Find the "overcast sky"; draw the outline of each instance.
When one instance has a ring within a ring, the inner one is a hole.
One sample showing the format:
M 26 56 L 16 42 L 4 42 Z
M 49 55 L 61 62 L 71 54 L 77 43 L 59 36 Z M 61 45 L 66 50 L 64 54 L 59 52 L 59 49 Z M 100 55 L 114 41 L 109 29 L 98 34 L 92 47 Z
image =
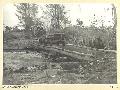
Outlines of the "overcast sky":
M 93 20 L 94 16 L 95 13 L 95 18 L 100 21 L 103 20 L 105 21 L 104 25 L 111 26 L 109 25 L 113 25 L 112 16 L 112 8 L 111 4 L 64 4 L 66 8 L 66 10 L 69 10 L 67 14 L 67 16 L 70 16 L 71 23 L 74 25 L 76 24 L 76 19 L 80 18 L 84 23 L 85 26 L 89 26 L 91 21 Z M 4 16 L 3 14 L 4 18 L 4 24 L 9 26 L 13 26 L 17 25 L 19 21 L 18 20 L 16 16 L 15 15 L 16 11 L 16 7 L 12 4 L 8 4 L 4 6 L 3 12 Z M 42 14 L 41 10 L 39 8 L 39 11 L 38 16 L 40 17 Z M 99 23 L 98 26 L 101 26 L 101 23 Z

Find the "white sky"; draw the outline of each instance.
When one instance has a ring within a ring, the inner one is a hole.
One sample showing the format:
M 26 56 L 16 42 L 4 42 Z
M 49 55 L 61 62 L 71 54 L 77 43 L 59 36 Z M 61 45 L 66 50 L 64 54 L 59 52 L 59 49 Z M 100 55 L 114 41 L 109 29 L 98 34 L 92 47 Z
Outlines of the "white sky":
M 70 17 L 71 22 L 73 25 L 76 24 L 76 19 L 80 18 L 83 22 L 85 26 L 89 26 L 90 24 L 90 20 L 93 20 L 94 13 L 96 16 L 95 18 L 98 20 L 100 20 L 101 19 L 105 21 L 104 25 L 108 25 L 106 26 L 112 25 L 112 13 L 111 8 L 112 8 L 111 4 L 64 4 L 66 8 L 66 10 L 70 10 L 69 11 L 67 14 L 67 16 L 71 16 Z M 4 16 L 3 14 L 4 18 L 4 24 L 9 26 L 13 26 L 17 25 L 19 21 L 18 20 L 15 14 L 16 12 L 16 7 L 12 4 L 7 4 L 4 8 L 3 12 Z M 42 13 L 40 9 L 39 10 L 38 16 L 41 16 Z M 98 24 L 101 25 L 101 23 Z

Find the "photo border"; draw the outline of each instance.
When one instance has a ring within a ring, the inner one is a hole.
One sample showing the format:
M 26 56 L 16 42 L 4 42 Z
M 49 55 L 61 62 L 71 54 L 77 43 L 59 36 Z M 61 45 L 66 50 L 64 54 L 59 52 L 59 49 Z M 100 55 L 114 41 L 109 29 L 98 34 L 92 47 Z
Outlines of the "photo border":
M 32 84 L 26 85 L 29 87 L 23 88 L 17 88 L 15 89 L 19 89 L 26 90 L 24 89 L 38 90 L 36 89 L 41 90 L 39 89 L 44 90 L 62 90 L 60 89 L 64 90 L 68 90 L 66 89 L 73 90 L 91 90 L 89 89 L 96 90 L 119 90 L 120 88 L 120 60 L 119 62 L 120 58 L 120 46 L 119 48 L 120 44 L 120 23 L 119 25 L 120 21 L 120 4 L 119 0 L 48 0 L 50 1 L 46 0 L 26 0 L 28 1 L 22 0 L 3 0 L 1 1 L 0 2 L 0 46 L 1 44 L 0 49 L 0 70 L 1 68 L 0 73 L 0 85 L 1 83 L 0 89 L 5 90 L 13 90 L 12 86 L 21 86 L 19 85 L 2 85 L 3 69 L 3 9 L 6 4 L 11 3 L 20 3 L 24 2 L 29 3 L 110 3 L 114 4 L 116 8 L 117 18 L 117 84 Z M 23 86 L 25 85 L 20 85 Z M 9 87 L 10 86 L 12 87 Z

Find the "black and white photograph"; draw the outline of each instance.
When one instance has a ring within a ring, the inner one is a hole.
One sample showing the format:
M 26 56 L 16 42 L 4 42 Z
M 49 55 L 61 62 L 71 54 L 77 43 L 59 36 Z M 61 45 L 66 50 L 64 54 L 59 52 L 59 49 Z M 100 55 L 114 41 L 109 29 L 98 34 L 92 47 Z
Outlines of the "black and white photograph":
M 41 84 L 117 84 L 117 41 L 116 43 L 117 19 L 116 6 L 111 3 L 53 3 L 7 3 L 3 9 L 3 70 L 2 85 L 18 85 Z

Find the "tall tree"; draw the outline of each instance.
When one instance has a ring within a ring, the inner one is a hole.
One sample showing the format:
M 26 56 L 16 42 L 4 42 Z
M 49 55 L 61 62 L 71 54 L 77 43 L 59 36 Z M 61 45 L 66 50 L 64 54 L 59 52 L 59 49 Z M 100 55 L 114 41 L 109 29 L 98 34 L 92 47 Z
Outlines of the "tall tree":
M 39 18 L 37 18 L 35 19 L 35 23 L 31 28 L 32 33 L 33 31 L 33 36 L 36 37 L 40 37 L 45 34 L 46 34 L 46 32 L 44 22 L 41 22 L 43 21 Z
M 114 25 L 113 28 L 116 32 L 117 23 L 117 19 L 116 8 L 114 4 L 112 4 L 112 13 L 113 21 Z
M 26 35 L 30 34 L 30 27 L 34 24 L 34 20 L 36 16 L 36 15 L 38 12 L 38 6 L 35 4 L 23 3 L 19 3 L 21 4 L 15 4 L 15 5 L 17 9 L 16 11 L 17 11 L 16 15 L 18 18 L 20 22 L 19 25 L 23 26 L 25 29 L 25 34 L 28 34 Z
M 46 5 L 47 10 L 43 12 L 49 17 L 50 17 L 51 21 L 51 26 L 53 30 L 58 30 L 63 29 L 66 25 L 66 24 L 71 22 L 68 21 L 68 17 L 67 19 L 66 14 L 67 12 L 65 10 L 65 6 L 61 4 L 50 4 Z
M 111 7 L 112 11 L 111 14 L 112 12 L 112 17 L 113 25 L 111 29 L 111 31 L 110 29 L 108 33 L 110 33 L 110 39 L 109 39 L 105 48 L 106 50 L 107 46 L 109 48 L 111 46 L 112 46 L 112 49 L 116 49 L 116 31 L 117 23 L 117 19 L 116 8 L 114 4 L 111 4 L 112 8 Z M 113 45 L 111 45 L 111 44 L 112 44 Z

